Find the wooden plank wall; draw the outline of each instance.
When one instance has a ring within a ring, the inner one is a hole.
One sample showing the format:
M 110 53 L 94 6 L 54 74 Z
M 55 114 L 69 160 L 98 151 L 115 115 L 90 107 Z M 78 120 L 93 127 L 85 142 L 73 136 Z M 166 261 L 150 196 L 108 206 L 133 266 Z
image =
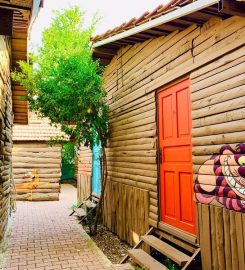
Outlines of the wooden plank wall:
M 83 146 L 81 146 L 78 153 L 78 160 L 77 179 L 77 184 L 78 200 L 81 201 L 85 199 L 90 196 L 91 192 L 91 186 L 92 166 L 92 154 L 91 149 Z
M 59 183 L 61 175 L 61 146 L 56 146 L 50 147 L 46 142 L 40 143 L 42 142 L 14 142 L 13 149 L 13 170 L 14 178 L 17 188 L 17 200 L 59 200 Z M 25 185 L 30 180 L 26 179 L 23 179 L 24 175 L 37 170 L 39 177 L 40 182 L 35 189 L 31 190 L 27 188 L 21 187 L 21 185 Z
M 229 210 L 224 208 L 211 205 L 206 205 L 198 203 L 198 213 L 200 242 L 202 262 L 203 269 L 218 270 L 243 270 L 245 263 L 245 214 Z
M 240 156 L 244 155 L 244 150 L 236 149 L 236 146 L 241 143 L 245 143 L 245 127 L 244 123 L 245 113 L 245 56 L 244 47 L 233 50 L 215 61 L 198 69 L 191 73 L 192 124 L 193 162 L 194 177 L 197 200 L 203 202 L 207 201 L 208 205 L 198 203 L 199 240 L 201 249 L 203 269 L 225 270 L 238 269 L 244 269 L 245 261 L 245 213 L 232 211 L 219 206 L 230 207 L 238 207 L 237 201 L 244 200 L 245 196 L 238 196 L 229 185 L 221 187 L 227 178 L 227 174 L 224 169 L 224 164 L 220 152 L 221 148 L 225 145 L 230 145 L 235 153 Z M 195 43 L 204 45 L 209 43 L 213 39 L 212 34 L 215 32 L 210 30 L 206 33 L 205 38 L 196 38 Z M 235 25 L 229 25 L 234 32 Z M 214 158 L 215 158 L 218 165 L 214 165 Z M 240 166 L 240 165 L 233 162 L 233 166 Z
M 233 149 L 234 153 L 230 152 L 229 158 L 233 159 L 234 154 L 242 156 L 245 154 L 244 149 L 238 149 L 237 146 L 242 143 L 245 143 L 245 127 L 244 123 L 245 111 L 245 55 L 244 48 L 235 50 L 216 61 L 197 70 L 191 74 L 192 122 L 193 127 L 192 132 L 194 173 L 194 178 L 197 179 L 196 184 L 196 192 L 202 192 L 198 185 L 202 185 L 203 189 L 211 191 L 213 186 L 219 188 L 221 181 L 218 185 L 218 177 L 222 177 L 227 180 L 227 173 L 224 168 L 225 156 L 228 156 L 228 151 L 224 154 L 220 153 L 225 145 L 229 145 Z M 241 166 L 239 163 L 234 160 L 231 166 Z M 245 200 L 245 194 L 240 194 L 240 198 L 236 200 Z M 234 192 L 234 196 L 230 197 L 233 202 L 237 199 Z M 218 203 L 216 197 L 211 203 Z M 217 170 L 218 166 L 222 170 L 220 174 Z M 217 166 L 214 165 L 214 153 Z M 221 164 L 218 165 L 218 159 Z M 225 199 L 227 195 L 223 195 Z M 204 188 L 205 184 L 207 188 Z M 245 207 L 242 209 L 245 211 Z
M 199 68 L 234 50 L 243 46 L 245 33 L 244 26 L 245 22 L 244 18 L 232 17 L 223 21 L 215 17 L 201 27 L 193 25 L 180 32 L 176 31 L 167 36 L 150 40 L 120 49 L 107 68 L 104 75 L 104 84 L 108 94 L 108 102 L 110 109 L 110 137 L 107 152 L 108 156 L 109 176 L 110 181 L 121 183 L 126 185 L 145 189 L 149 191 L 149 224 L 157 227 L 158 217 L 158 187 L 157 158 L 157 132 L 155 90 L 165 86 Z M 240 95 L 233 89 L 233 96 Z
M 13 104 L 14 118 L 14 123 L 17 124 L 28 124 L 28 110 L 27 97 L 27 93 L 26 89 L 22 86 L 18 82 L 12 81 Z M 22 28 L 24 29 L 13 30 L 12 43 L 12 68 L 13 70 L 17 69 L 18 71 L 19 67 L 17 61 L 23 60 L 26 61 L 27 59 L 27 41 L 28 31 L 26 28 Z
M 134 246 L 140 240 L 140 236 L 144 234 L 148 229 L 148 210 L 147 212 L 149 196 L 149 191 L 142 189 L 133 187 L 116 182 L 112 181 L 108 181 L 106 188 L 105 198 L 104 217 L 104 222 L 105 226 L 109 228 L 110 231 L 117 233 L 120 238 L 125 241 Z
M 0 35 L 0 240 L 4 235 L 10 211 L 10 203 L 11 183 L 12 179 L 10 167 L 11 168 L 12 142 L 12 126 L 13 122 L 12 111 L 12 98 L 10 76 L 10 65 L 11 59 L 10 55 L 11 47 L 10 38 Z

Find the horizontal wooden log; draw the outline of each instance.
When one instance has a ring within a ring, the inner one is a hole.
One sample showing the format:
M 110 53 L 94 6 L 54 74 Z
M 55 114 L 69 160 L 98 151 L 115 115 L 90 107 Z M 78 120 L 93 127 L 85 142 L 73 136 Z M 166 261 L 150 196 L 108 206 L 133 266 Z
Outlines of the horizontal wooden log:
M 151 213 L 155 213 L 154 214 L 158 215 L 158 207 L 154 206 L 155 205 L 150 205 L 149 209 Z
M 134 145 L 140 145 L 153 143 L 157 140 L 154 138 L 144 138 L 140 139 L 130 140 L 125 141 L 115 142 L 109 142 L 108 147 L 113 147 Z
M 115 148 L 108 148 L 106 153 L 108 157 L 111 156 L 143 156 L 152 157 L 156 157 L 156 152 L 157 154 L 156 150 L 140 151 L 141 150 L 137 151 L 118 151 L 112 150 Z
M 156 164 L 156 157 L 108 157 L 108 162 L 112 161 L 119 162 L 129 162 L 150 164 Z
M 15 166 L 15 164 L 19 162 L 24 163 L 24 162 L 28 163 L 32 163 L 34 167 L 37 164 L 42 164 L 44 167 L 47 163 L 50 164 L 56 164 L 60 165 L 61 163 L 61 159 L 59 158 L 43 158 L 32 156 L 28 156 L 16 157 L 14 154 L 13 157 L 13 166 Z
M 24 183 L 16 184 L 16 189 L 29 189 L 27 188 L 35 190 L 36 189 L 50 189 L 54 188 L 55 189 L 59 188 L 59 183 L 53 183 L 37 182 L 32 182 L 28 183 Z
M 60 178 L 50 178 L 44 179 L 46 178 L 40 178 L 40 181 L 46 183 L 58 183 L 60 182 Z M 26 179 L 20 178 L 19 178 L 15 176 L 14 181 L 17 184 L 26 183 L 30 183 L 30 181 Z
M 48 163 L 44 165 L 45 164 L 34 164 L 22 162 L 18 162 L 14 164 L 14 167 L 17 168 L 27 168 L 28 171 L 29 168 L 33 170 L 34 169 L 38 169 L 38 170 L 44 167 L 47 168 L 53 168 L 55 169 L 60 168 L 61 164 L 57 163 L 59 164 L 48 164 Z
M 40 173 L 38 174 L 40 179 L 44 178 L 49 179 L 47 178 L 54 179 L 60 179 L 61 175 L 61 173 Z
M 175 67 L 175 72 L 167 72 L 163 75 L 158 78 L 154 81 L 144 86 L 148 90 L 145 92 L 149 93 L 155 89 L 159 88 L 164 84 L 166 84 L 196 69 L 217 58 L 222 56 L 231 51 L 244 45 L 244 34 L 245 30 L 241 29 L 230 36 L 224 39 L 223 41 L 219 42 L 204 52 L 197 56 L 190 60 L 189 63 L 187 60 L 183 65 L 179 65 L 176 69 Z
M 153 198 L 157 200 L 158 198 L 158 193 L 153 191 L 151 191 L 149 192 L 150 198 Z
M 110 117 L 110 123 L 114 123 L 116 122 L 123 121 L 125 119 L 130 119 L 131 117 L 135 117 L 139 115 L 148 112 L 152 112 L 150 111 L 155 110 L 154 98 L 152 98 L 152 102 L 148 105 L 143 107 L 138 108 L 140 109 L 135 109 L 132 111 L 128 113 L 125 113 L 119 116 L 114 117 Z M 138 120 L 138 118 L 134 118 L 137 120 Z
M 114 167 L 129 168 L 142 169 L 154 171 L 157 171 L 157 164 L 153 164 L 139 163 L 123 162 L 117 162 L 113 160 L 109 161 L 108 162 L 108 166 Z
M 194 156 L 198 156 L 213 155 L 215 153 L 219 153 L 221 148 L 224 145 L 222 144 L 219 144 L 215 145 L 208 145 L 200 146 L 196 146 L 192 148 L 192 152 Z M 234 149 L 235 149 L 237 144 L 230 144 L 232 143 L 228 144 Z
M 221 41 L 228 36 L 229 36 L 240 29 L 244 27 L 244 20 L 233 17 L 232 18 L 225 21 L 220 25 L 222 27 L 216 27 L 214 33 L 213 31 L 213 35 L 201 43 L 197 44 L 197 39 L 200 43 L 200 37 L 198 36 L 194 42 L 195 46 L 193 50 L 193 55 L 196 56 L 203 52 L 212 46 L 220 41 Z M 217 29 L 222 29 L 221 31 L 217 31 Z M 233 20 L 235 20 L 231 23 L 229 23 Z M 203 35 L 205 36 L 205 32 Z
M 244 120 L 244 119 L 241 120 L 233 121 L 229 123 L 225 123 L 213 125 L 211 125 L 199 128 L 196 128 L 192 130 L 192 136 L 195 137 L 199 137 L 220 134 L 233 133 L 238 132 L 245 131 Z
M 145 78 L 149 78 L 150 80 L 150 75 L 155 76 L 154 71 L 162 74 L 163 68 L 160 72 L 160 67 L 163 67 L 178 57 L 178 56 L 183 54 L 186 50 L 190 49 L 191 41 L 194 37 L 198 35 L 199 31 L 196 26 L 192 25 L 187 29 L 177 35 L 175 40 L 170 38 L 171 35 L 168 36 L 168 42 L 164 43 L 162 47 L 162 52 L 167 50 L 170 53 L 166 54 L 161 53 L 161 50 L 156 52 L 159 54 L 159 58 L 152 58 L 153 55 L 151 54 L 150 64 L 144 68 L 144 72 L 141 71 L 132 73 L 131 78 L 127 78 L 129 83 L 127 83 L 125 76 L 124 85 L 121 89 L 126 94 L 125 88 L 132 88 L 133 91 L 141 87 L 143 83 L 147 82 Z M 140 56 L 144 59 L 144 55 Z M 151 79 L 154 80 L 155 77 Z
M 213 95 L 209 95 L 208 91 L 207 93 L 207 97 L 201 100 L 197 100 L 199 101 L 192 102 L 192 110 L 194 110 L 202 108 L 202 109 L 208 106 L 218 104 L 218 103 L 228 101 L 236 98 L 243 97 L 245 94 L 245 85 L 244 85 L 237 87 L 233 87 L 232 89 Z
M 205 161 L 205 164 L 208 164 L 213 165 L 214 163 L 214 159 L 212 159 L 212 156 L 208 155 L 204 155 L 202 156 L 194 156 L 192 157 L 193 163 L 193 164 L 198 165 L 203 165 Z M 225 158 L 230 157 L 227 155 L 219 155 L 219 153 L 217 153 L 217 157 L 218 155 L 220 158 L 220 165 L 224 165 L 224 162 Z M 229 165 L 234 166 L 238 165 L 237 164 L 236 160 L 230 159 L 229 160 Z
M 21 194 L 16 195 L 16 200 L 21 201 L 55 201 L 59 200 L 59 194 L 57 193 L 30 193 L 28 194 Z
M 220 113 L 227 111 L 235 110 L 241 108 L 243 108 L 245 104 L 245 97 L 238 97 L 240 98 L 236 98 L 230 101 L 221 102 L 221 103 L 209 106 L 203 109 L 199 109 L 192 112 L 192 117 L 193 119 L 200 118 L 205 116 L 212 115 Z
M 192 125 L 194 129 L 200 127 L 208 126 L 217 124 L 230 122 L 242 119 L 244 119 L 245 115 L 245 107 L 239 109 L 221 113 L 210 116 L 205 116 L 201 118 L 195 119 L 192 121 Z
M 214 85 L 220 82 L 220 80 L 226 80 L 242 74 L 245 67 L 245 63 L 243 62 L 230 69 L 224 70 L 221 74 L 219 73 L 205 79 L 194 84 L 192 84 L 191 91 L 194 92 L 195 92 L 208 87 L 212 85 Z
M 121 130 L 114 132 L 111 131 L 110 134 L 110 138 L 113 138 L 118 136 L 127 135 L 134 133 L 138 133 L 140 132 L 152 130 L 156 130 L 156 123 L 153 123 L 149 124 L 145 124 L 147 125 L 133 127 L 129 129 L 123 130 Z
M 110 166 L 109 164 L 108 169 L 108 171 L 113 172 L 125 173 L 133 175 L 145 176 L 150 177 L 157 177 L 157 172 L 155 171 L 146 170 L 142 169 L 130 168 L 120 167 Z
M 155 93 L 152 93 L 148 95 L 138 99 L 136 103 L 136 101 L 130 103 L 131 106 L 126 106 L 129 104 L 127 104 L 118 110 L 111 111 L 110 115 L 108 116 L 111 118 L 116 118 L 124 115 L 125 114 L 129 113 L 133 114 L 130 116 L 137 114 L 137 110 L 139 110 L 144 107 L 148 106 L 149 104 L 153 104 L 155 101 L 155 96 L 153 96 L 151 95 Z M 142 102 L 139 101 L 142 100 Z M 152 96 L 151 98 L 149 97 Z M 144 98 L 147 97 L 146 99 Z
M 153 198 L 150 198 L 150 205 L 152 205 L 156 207 L 158 207 L 158 200 Z
M 139 106 L 140 108 L 143 104 L 143 106 L 150 103 L 147 103 L 154 98 L 155 98 L 155 93 L 150 93 L 150 94 L 143 96 L 135 100 L 134 101 L 124 105 L 118 108 L 113 109 L 113 110 L 111 109 L 113 115 L 121 114 L 125 112 L 133 110 Z
M 37 189 L 33 190 L 33 193 L 36 193 L 34 194 L 39 193 L 59 193 L 60 190 L 59 189 L 55 189 L 51 188 L 53 189 Z M 17 189 L 16 192 L 18 194 L 28 194 L 30 193 L 30 189 Z
M 225 166 L 221 165 L 210 165 L 207 164 L 203 165 L 193 165 L 193 171 L 195 174 L 204 175 L 215 175 L 214 169 L 221 169 L 220 175 L 226 176 L 230 176 L 224 171 L 226 171 Z M 230 165 L 229 164 L 229 168 L 232 168 L 232 165 Z M 233 166 L 237 167 L 237 163 L 236 165 L 233 165 Z
M 210 76 L 208 75 L 211 74 L 218 73 L 217 69 L 218 69 L 221 67 L 227 66 L 227 64 L 234 63 L 235 58 L 236 59 L 238 59 L 243 56 L 244 56 L 243 48 L 241 47 L 236 50 L 231 52 L 212 62 L 192 72 L 190 75 L 191 82 L 194 83 L 201 80 L 206 76 Z
M 136 133 L 119 136 L 116 137 L 114 136 L 110 138 L 110 142 L 117 142 L 129 140 L 132 140 L 144 138 L 152 138 L 156 136 L 156 130 L 151 130 L 149 131 L 144 131 Z
M 148 221 L 149 225 L 155 228 L 157 228 L 158 220 L 159 219 L 155 220 L 151 219 L 153 218 L 149 218 Z
M 36 158 L 51 158 L 60 159 L 61 157 L 61 153 L 59 152 L 50 152 L 52 151 L 39 152 L 35 151 L 37 152 L 25 151 L 26 150 L 20 151 L 21 150 L 17 151 L 13 151 L 14 156 L 17 157 L 28 157 L 32 156 Z
M 151 191 L 157 192 L 157 187 L 154 185 L 149 184 L 140 182 L 138 181 L 136 181 L 124 178 L 118 178 L 113 176 L 112 178 L 112 176 L 108 176 L 108 179 L 111 181 L 119 182 L 120 183 L 131 186 L 140 188 L 145 189 Z
M 125 125 L 136 122 L 139 123 L 136 121 L 141 121 L 142 119 L 147 118 L 154 116 L 155 116 L 155 112 L 156 112 L 155 108 L 151 110 L 143 113 L 141 113 L 137 115 L 120 120 L 117 122 L 110 123 L 110 125 L 112 129 L 116 127 Z
M 60 174 L 61 169 L 59 168 L 40 168 L 37 170 L 38 174 Z M 32 172 L 32 169 L 30 168 L 15 168 L 15 166 L 13 169 L 13 173 L 16 174 L 21 174 L 23 175 L 29 172 Z
M 214 27 L 212 27 L 204 31 L 202 35 L 200 35 L 196 38 L 195 38 L 194 42 L 194 46 L 197 46 L 217 34 L 221 31 L 222 31 L 224 27 L 229 27 L 231 24 L 236 23 L 236 22 L 238 18 L 236 17 L 232 17 L 228 19 L 223 21 L 223 20 L 214 25 L 216 26 Z
M 155 177 L 150 177 L 138 175 L 134 175 L 129 173 L 124 173 L 112 171 L 108 171 L 108 175 L 114 177 L 124 179 L 128 179 L 141 182 L 144 183 L 155 185 L 157 182 L 157 178 Z
M 156 141 L 154 141 L 145 143 L 133 145 L 114 146 L 107 149 L 111 149 L 111 151 L 132 151 L 145 150 L 149 150 L 156 149 Z
M 223 134 L 213 135 L 201 137 L 196 137 L 192 139 L 192 144 L 195 146 L 209 145 L 216 144 L 229 144 L 240 143 L 245 141 L 245 132 L 243 131 L 239 132 Z
M 158 215 L 152 212 L 149 212 L 149 215 L 150 219 L 155 220 L 153 221 L 158 221 Z

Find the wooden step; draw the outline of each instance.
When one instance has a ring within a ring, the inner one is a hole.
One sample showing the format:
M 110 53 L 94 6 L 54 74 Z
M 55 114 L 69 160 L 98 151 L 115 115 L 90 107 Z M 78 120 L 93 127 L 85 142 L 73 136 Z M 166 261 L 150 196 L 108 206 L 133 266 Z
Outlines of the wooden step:
M 159 239 L 152 235 L 146 235 L 142 237 L 142 240 L 147 244 L 166 256 L 170 259 L 175 262 L 180 266 L 183 266 L 192 258 L 168 244 Z
M 164 265 L 160 263 L 144 251 L 141 249 L 133 249 L 128 251 L 128 255 L 133 259 L 133 261 L 145 269 L 150 270 L 167 270 L 167 269 Z
M 85 203 L 85 205 L 89 208 L 95 208 L 97 204 L 89 200 L 88 199 Z
M 76 208 L 78 209 L 74 209 L 75 213 L 80 217 L 86 216 L 86 211 L 82 208 Z

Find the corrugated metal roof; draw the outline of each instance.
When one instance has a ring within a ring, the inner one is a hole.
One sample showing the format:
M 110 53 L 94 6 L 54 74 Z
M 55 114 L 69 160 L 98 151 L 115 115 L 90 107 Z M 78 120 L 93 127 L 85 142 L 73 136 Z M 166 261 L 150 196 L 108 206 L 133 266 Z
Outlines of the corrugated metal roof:
M 50 125 L 50 123 L 49 119 L 45 118 L 40 118 L 33 112 L 29 112 L 29 124 L 27 125 L 14 125 L 13 130 L 13 140 L 16 141 L 47 141 L 51 139 L 52 137 L 61 136 L 65 136 L 65 134 L 61 131 L 59 127 L 55 127 Z

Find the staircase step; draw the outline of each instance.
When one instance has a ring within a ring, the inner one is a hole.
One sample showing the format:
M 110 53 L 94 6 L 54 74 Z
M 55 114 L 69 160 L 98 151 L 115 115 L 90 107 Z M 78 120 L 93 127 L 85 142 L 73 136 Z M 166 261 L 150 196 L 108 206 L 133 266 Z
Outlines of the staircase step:
M 76 208 L 78 209 L 74 209 L 75 213 L 80 217 L 86 216 L 86 211 L 82 208 Z
M 156 260 L 144 251 L 141 249 L 133 249 L 128 251 L 129 256 L 133 259 L 133 261 L 142 267 L 145 267 L 145 269 L 150 270 L 167 270 L 167 268 L 162 264 Z
M 85 203 L 85 205 L 89 208 L 95 208 L 97 204 L 89 200 L 88 199 Z
M 146 235 L 142 237 L 142 239 L 145 243 L 149 245 L 175 262 L 180 266 L 184 266 L 190 259 L 191 257 L 180 251 L 168 244 L 159 239 L 152 235 Z

